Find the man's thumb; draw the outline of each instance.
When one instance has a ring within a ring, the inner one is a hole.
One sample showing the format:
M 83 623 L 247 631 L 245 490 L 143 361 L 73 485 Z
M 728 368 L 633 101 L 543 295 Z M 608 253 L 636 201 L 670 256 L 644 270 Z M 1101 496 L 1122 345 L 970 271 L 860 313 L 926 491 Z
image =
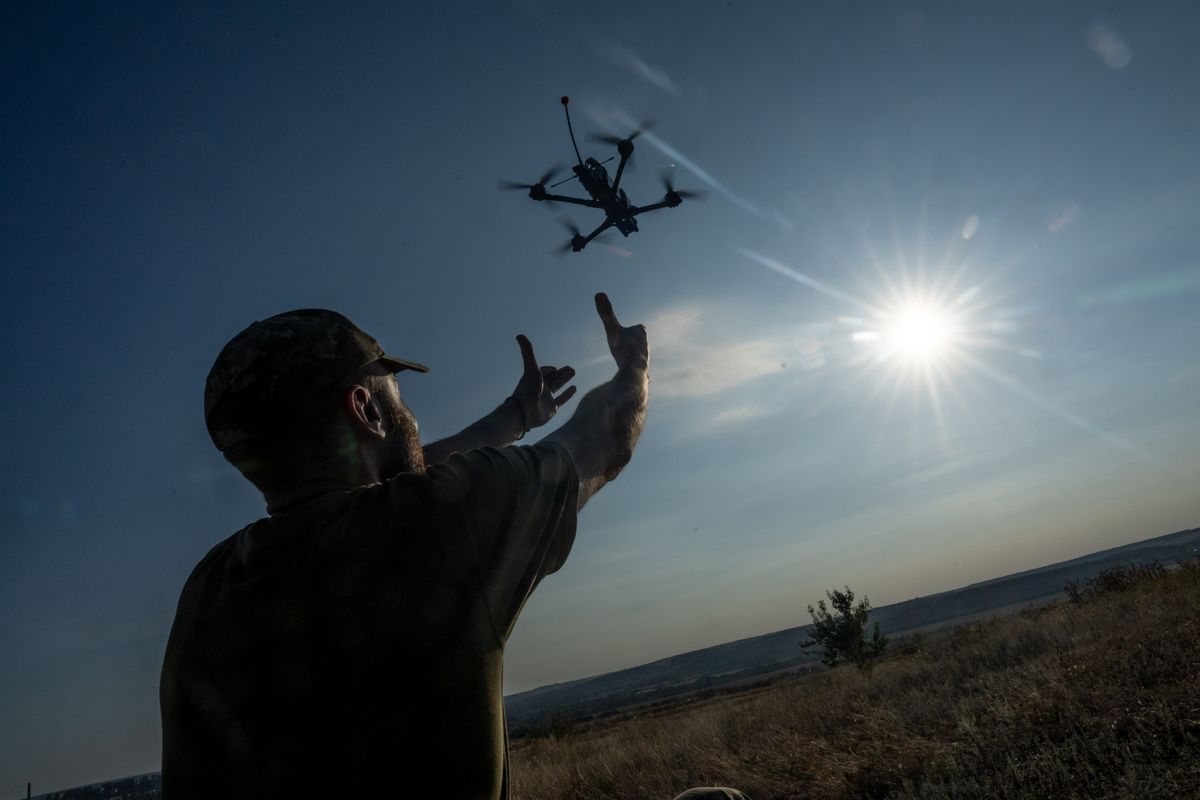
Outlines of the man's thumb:
M 596 293 L 595 300 L 597 311 L 606 329 L 611 332 L 614 328 L 619 327 L 612 305 L 608 297 L 604 292 Z

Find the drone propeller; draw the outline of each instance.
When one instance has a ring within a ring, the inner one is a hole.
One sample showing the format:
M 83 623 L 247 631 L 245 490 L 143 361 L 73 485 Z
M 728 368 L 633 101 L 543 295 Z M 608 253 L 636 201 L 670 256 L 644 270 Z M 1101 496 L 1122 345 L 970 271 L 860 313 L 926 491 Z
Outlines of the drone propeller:
M 498 182 L 498 190 L 532 190 L 539 186 L 545 188 L 545 184 L 552 179 L 562 170 L 563 166 L 561 162 L 554 165 L 539 177 L 535 183 L 531 184 L 520 183 L 506 180 L 502 180 Z
M 659 175 L 667 194 L 668 201 L 675 200 L 681 201 L 686 198 L 692 198 L 702 200 L 707 198 L 709 192 L 702 190 L 676 190 L 673 185 L 673 179 L 674 171 L 671 167 L 660 170 Z
M 641 126 L 627 137 L 623 138 L 606 134 L 589 134 L 589 138 L 610 145 L 616 146 L 628 169 L 636 172 L 636 162 L 633 156 L 634 145 L 632 141 L 644 132 L 652 128 L 656 123 L 652 120 L 648 119 L 642 122 Z
M 584 236 L 575 224 L 569 220 L 560 217 L 558 222 L 572 234 L 571 239 L 559 247 L 554 249 L 552 253 L 560 256 L 571 251 L 581 251 L 585 245 L 584 242 Z
M 618 146 L 623 141 L 631 141 L 652 128 L 658 123 L 653 119 L 646 119 L 641 123 L 640 127 L 624 138 L 613 135 L 591 133 L 588 138 L 597 141 L 614 146 Z

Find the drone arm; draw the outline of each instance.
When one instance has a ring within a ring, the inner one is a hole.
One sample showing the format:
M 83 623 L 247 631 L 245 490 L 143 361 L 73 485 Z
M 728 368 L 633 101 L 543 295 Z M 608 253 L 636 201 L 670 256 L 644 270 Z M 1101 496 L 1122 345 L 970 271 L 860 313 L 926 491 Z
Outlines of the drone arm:
M 630 211 L 628 215 L 632 217 L 645 212 L 672 207 L 679 204 L 675 204 L 664 201 L 649 205 L 635 208 Z
M 603 206 L 595 200 L 588 200 L 553 194 L 547 194 L 541 199 L 551 201 L 575 204 L 593 208 L 600 208 Z
M 622 153 L 621 156 L 611 189 L 612 196 L 616 196 L 620 183 L 624 169 L 632 153 L 632 149 L 627 153 Z
M 592 240 L 601 233 L 613 225 L 613 221 L 610 219 L 606 219 L 606 221 L 599 226 L 583 240 L 580 249 Z

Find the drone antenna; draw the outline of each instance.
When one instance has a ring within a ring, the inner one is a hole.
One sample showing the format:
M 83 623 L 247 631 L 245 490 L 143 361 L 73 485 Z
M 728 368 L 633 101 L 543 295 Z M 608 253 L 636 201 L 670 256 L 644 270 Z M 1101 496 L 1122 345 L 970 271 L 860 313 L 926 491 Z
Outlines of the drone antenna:
M 561 102 L 564 107 L 569 131 L 573 147 L 575 150 L 580 166 L 583 163 L 576 144 L 568 109 L 569 96 L 561 96 Z

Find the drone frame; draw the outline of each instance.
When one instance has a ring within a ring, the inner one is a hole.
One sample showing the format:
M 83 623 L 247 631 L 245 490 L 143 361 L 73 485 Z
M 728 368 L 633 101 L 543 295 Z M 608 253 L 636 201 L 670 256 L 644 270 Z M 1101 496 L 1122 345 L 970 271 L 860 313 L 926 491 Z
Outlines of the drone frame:
M 586 237 L 576 230 L 569 244 L 572 252 L 579 252 L 602 232 L 616 225 L 619 221 L 630 220 L 643 213 L 660 209 L 676 207 L 682 203 L 682 196 L 669 185 L 667 193 L 662 201 L 644 206 L 631 205 L 614 211 L 623 172 L 634 150 L 633 138 L 636 134 L 616 142 L 620 159 L 612 184 L 604 201 L 573 197 L 547 192 L 543 181 L 529 186 L 529 197 L 535 200 L 564 203 L 599 209 L 605 212 L 607 218 Z M 576 172 L 574 177 L 580 177 L 579 170 L 587 169 L 577 147 L 568 110 L 569 97 L 563 96 L 561 100 L 566 116 L 569 131 L 579 166 L 571 168 Z M 628 236 L 628 232 L 622 231 L 623 235 Z

